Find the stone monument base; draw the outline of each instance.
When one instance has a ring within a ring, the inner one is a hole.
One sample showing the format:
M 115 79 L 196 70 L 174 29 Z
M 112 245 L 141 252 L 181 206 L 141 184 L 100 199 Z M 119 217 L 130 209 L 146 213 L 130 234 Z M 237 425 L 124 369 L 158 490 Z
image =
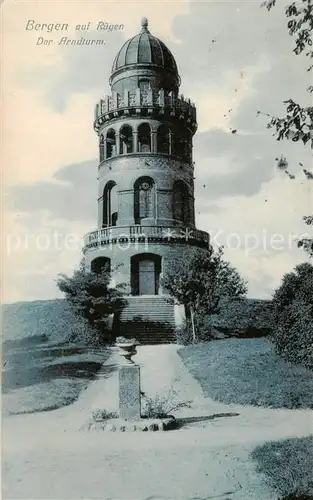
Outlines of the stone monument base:
M 99 421 L 92 419 L 82 426 L 80 430 L 95 431 L 125 432 L 158 431 L 166 431 L 173 430 L 178 428 L 178 422 L 173 416 L 160 419 L 156 418 L 143 418 L 136 420 L 125 420 L 120 418 L 106 419 Z

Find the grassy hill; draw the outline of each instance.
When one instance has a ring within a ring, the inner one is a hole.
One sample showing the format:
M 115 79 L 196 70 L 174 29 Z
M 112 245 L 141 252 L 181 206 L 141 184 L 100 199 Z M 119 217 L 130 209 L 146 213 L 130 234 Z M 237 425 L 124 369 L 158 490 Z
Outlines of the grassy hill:
M 54 342 L 66 342 L 77 326 L 77 321 L 70 310 L 65 300 L 61 299 L 53 300 L 40 300 L 28 302 L 20 302 L 2 305 L 2 331 L 4 342 L 28 338 L 27 343 L 31 342 L 30 337 L 37 342 L 40 338 Z M 220 314 L 213 316 L 213 324 L 223 336 L 262 336 L 270 332 L 270 318 L 271 302 L 265 300 L 247 299 L 235 300 L 229 305 L 221 309 Z
M 205 396 L 222 403 L 258 406 L 262 407 L 295 409 L 304 408 L 313 408 L 313 372 L 304 367 L 287 362 L 275 353 L 274 346 L 265 338 L 258 339 L 229 339 L 213 341 L 184 347 L 179 353 L 191 373 L 200 383 Z
M 2 410 L 4 415 L 50 410 L 72 403 L 95 376 L 102 364 L 109 354 L 106 349 L 93 349 L 80 343 L 69 343 L 71 333 L 79 327 L 65 300 L 59 299 L 8 304 L 2 306 L 3 362 L 2 385 Z
M 4 414 L 39 411 L 55 408 L 69 404 L 74 401 L 95 375 L 108 355 L 108 351 L 84 346 L 82 342 L 70 342 L 71 335 L 79 330 L 80 326 L 65 300 L 57 299 L 7 304 L 2 306 L 3 364 L 2 386 Z M 251 325 L 255 324 L 256 330 L 252 330 L 252 336 L 266 335 L 267 329 L 266 319 L 260 319 L 269 306 L 266 302 L 246 299 L 242 301 L 234 301 L 231 307 L 224 308 L 219 315 L 214 318 L 214 323 L 221 337 L 234 336 L 246 336 L 251 334 Z
M 67 341 L 72 326 L 75 322 L 75 318 L 71 312 L 65 300 L 61 299 L 53 300 L 40 300 L 28 302 L 20 302 L 2 305 L 2 330 L 4 341 L 30 337 L 46 339 L 56 342 Z

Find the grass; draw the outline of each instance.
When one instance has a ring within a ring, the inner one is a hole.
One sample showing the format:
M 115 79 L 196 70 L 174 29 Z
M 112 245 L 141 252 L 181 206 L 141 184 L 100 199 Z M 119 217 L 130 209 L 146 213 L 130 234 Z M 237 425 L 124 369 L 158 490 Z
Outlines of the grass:
M 24 363 L 20 365 L 21 357 L 21 351 L 16 358 L 12 352 L 6 356 L 10 359 L 9 368 L 4 371 L 2 375 L 2 412 L 3 416 L 7 415 L 45 411 L 59 408 L 70 404 L 78 398 L 81 391 L 85 389 L 94 378 L 104 362 L 108 357 L 109 351 L 105 350 L 92 352 L 78 350 L 78 353 L 74 354 L 75 348 L 71 347 L 67 350 L 65 346 L 61 349 L 52 349 L 52 351 L 44 349 L 23 349 L 24 355 Z
M 313 408 L 313 371 L 297 366 L 285 361 L 275 353 L 272 344 L 266 339 L 231 339 L 214 341 L 206 343 L 184 347 L 179 352 L 185 364 L 201 385 L 205 396 L 227 404 L 235 404 L 274 408 Z
M 252 453 L 252 459 L 257 462 L 257 470 L 264 475 L 265 481 L 281 495 L 280 500 L 313 500 L 313 436 L 303 438 L 296 438 L 275 442 L 268 442 L 263 445 L 256 448 Z
M 51 410 L 71 404 L 95 377 L 102 364 L 108 357 L 109 351 L 105 349 L 93 349 L 84 345 L 82 340 L 74 343 L 69 343 L 72 333 L 79 333 L 79 324 L 64 299 L 11 303 L 2 306 L 3 354 L 2 393 L 2 414 L 7 415 Z
M 9 342 L 5 342 L 3 351 L 4 365 L 2 376 L 2 415 L 8 415 L 24 413 L 30 413 L 55 409 L 71 404 L 95 377 L 102 364 L 108 357 L 109 351 L 105 349 L 93 350 L 86 347 L 71 345 L 53 345 L 39 336 L 36 340 L 35 336 Z
M 86 379 L 78 379 L 65 378 L 61 379 L 56 379 L 22 388 L 6 394 L 2 396 L 2 412 L 3 416 L 14 415 L 28 413 L 32 413 L 57 409 L 61 407 L 66 406 L 74 402 L 78 397 L 81 391 L 87 387 L 90 380 Z
M 52 340 L 56 342 L 66 341 L 69 336 L 69 330 L 72 324 L 75 323 L 75 318 L 66 301 L 62 299 L 56 299 L 54 300 L 41 300 L 26 302 L 18 302 L 11 304 L 4 304 L 1 306 L 2 316 L 2 328 L 4 340 L 12 341 L 15 339 L 24 339 L 28 337 L 40 337 Z

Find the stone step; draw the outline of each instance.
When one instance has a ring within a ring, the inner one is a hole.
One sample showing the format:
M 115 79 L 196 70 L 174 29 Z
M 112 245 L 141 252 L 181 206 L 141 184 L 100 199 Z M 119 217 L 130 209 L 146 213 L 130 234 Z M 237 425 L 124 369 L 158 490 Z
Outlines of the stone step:
M 134 337 L 140 342 L 144 344 L 153 344 L 170 343 L 175 342 L 175 336 L 173 333 L 175 326 L 174 308 L 172 304 L 168 303 L 165 298 L 160 296 L 150 297 L 139 296 L 127 298 L 128 303 L 121 313 L 117 327 L 118 334 L 128 337 Z

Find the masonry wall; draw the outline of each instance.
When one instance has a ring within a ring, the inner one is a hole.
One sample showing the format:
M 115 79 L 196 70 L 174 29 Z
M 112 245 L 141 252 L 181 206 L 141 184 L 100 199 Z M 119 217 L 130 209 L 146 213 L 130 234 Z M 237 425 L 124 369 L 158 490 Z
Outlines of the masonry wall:
M 173 219 L 173 189 L 175 181 L 183 181 L 186 185 L 188 189 L 188 208 L 189 218 L 186 225 L 195 228 L 193 166 L 180 160 L 170 159 L 167 155 L 146 153 L 146 155 L 142 153 L 140 155 L 136 154 L 131 154 L 118 156 L 105 161 L 101 167 L 99 172 L 98 195 L 98 228 L 102 228 L 103 214 L 103 194 L 106 184 L 111 181 L 115 182 L 117 186 L 118 196 L 118 226 L 131 225 L 135 223 L 134 218 L 134 185 L 138 178 L 145 176 L 152 178 L 156 186 L 156 198 L 155 202 L 156 210 L 156 216 L 153 222 L 155 225 L 166 226 L 178 225 L 180 222 Z
M 152 253 L 161 256 L 162 260 L 162 273 L 166 273 L 170 260 L 175 258 L 187 260 L 194 247 L 189 244 L 184 244 L 172 242 L 168 243 L 133 242 L 135 243 L 126 242 L 117 244 L 109 244 L 102 247 L 98 247 L 92 250 L 88 250 L 85 256 L 86 269 L 90 271 L 91 263 L 96 257 L 108 257 L 111 261 L 111 269 L 116 267 L 117 265 L 121 266 L 113 275 L 114 284 L 123 283 L 127 283 L 127 288 L 124 293 L 131 293 L 130 283 L 131 269 L 131 257 L 138 254 L 145 253 Z M 202 249 L 203 253 L 209 250 Z

